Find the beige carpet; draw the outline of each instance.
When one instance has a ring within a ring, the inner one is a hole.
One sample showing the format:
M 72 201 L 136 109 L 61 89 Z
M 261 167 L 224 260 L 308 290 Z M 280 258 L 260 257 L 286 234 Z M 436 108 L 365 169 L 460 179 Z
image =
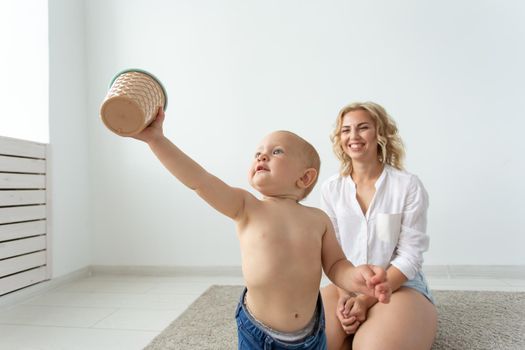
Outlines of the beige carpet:
M 439 314 L 439 329 L 433 350 L 453 349 L 462 350 L 472 349 L 495 350 L 525 350 L 525 293 L 509 292 L 451 291 L 433 291 Z M 147 346 L 146 350 L 160 350 L 171 349 L 186 350 L 215 349 L 220 350 L 237 349 L 237 335 L 234 314 L 242 286 L 212 286 L 201 296 L 178 318 L 170 325 Z

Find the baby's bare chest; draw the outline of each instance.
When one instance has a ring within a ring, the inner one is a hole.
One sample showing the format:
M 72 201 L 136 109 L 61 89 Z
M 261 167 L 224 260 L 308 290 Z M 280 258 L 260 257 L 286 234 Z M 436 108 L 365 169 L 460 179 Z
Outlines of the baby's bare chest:
M 313 245 L 315 246 L 321 243 L 325 228 L 323 224 L 318 217 L 305 210 L 288 210 L 280 208 L 265 208 L 252 214 L 249 221 L 244 226 L 241 233 L 248 240 L 253 243 L 256 241 L 260 244 L 279 245 L 281 248 L 286 247 L 291 248 L 295 246 L 304 248 Z

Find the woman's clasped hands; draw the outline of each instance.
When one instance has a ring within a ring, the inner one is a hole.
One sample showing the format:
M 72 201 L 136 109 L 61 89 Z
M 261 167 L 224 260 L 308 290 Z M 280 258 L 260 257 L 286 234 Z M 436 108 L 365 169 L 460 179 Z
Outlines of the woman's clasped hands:
M 366 320 L 368 309 L 378 301 L 373 299 L 376 299 L 365 295 L 344 294 L 339 297 L 336 313 L 342 327 L 346 334 L 355 334 L 360 325 Z

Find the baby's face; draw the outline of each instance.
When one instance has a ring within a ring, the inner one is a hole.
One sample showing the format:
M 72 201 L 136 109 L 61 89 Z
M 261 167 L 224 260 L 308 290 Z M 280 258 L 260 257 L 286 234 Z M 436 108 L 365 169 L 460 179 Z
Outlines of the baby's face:
M 301 154 L 300 144 L 295 135 L 282 131 L 278 131 L 268 135 L 261 141 L 254 154 L 254 157 L 249 172 L 249 181 L 252 187 L 264 195 L 271 196 L 284 195 L 288 195 L 297 190 L 296 182 L 302 175 L 306 167 L 305 163 Z

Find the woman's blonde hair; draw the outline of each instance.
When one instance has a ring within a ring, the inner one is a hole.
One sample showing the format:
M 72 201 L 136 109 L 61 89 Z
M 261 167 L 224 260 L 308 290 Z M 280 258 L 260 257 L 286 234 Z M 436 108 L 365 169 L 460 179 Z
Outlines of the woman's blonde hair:
M 341 132 L 343 119 L 346 113 L 357 110 L 363 110 L 371 117 L 375 125 L 378 144 L 377 154 L 380 162 L 387 164 L 401 170 L 403 169 L 403 162 L 405 153 L 403 143 L 399 135 L 395 121 L 390 117 L 382 106 L 373 102 L 356 102 L 342 108 L 337 117 L 335 128 L 330 137 L 333 147 L 334 153 L 341 162 L 341 175 L 346 176 L 350 175 L 352 171 L 352 160 L 344 151 L 341 144 Z

